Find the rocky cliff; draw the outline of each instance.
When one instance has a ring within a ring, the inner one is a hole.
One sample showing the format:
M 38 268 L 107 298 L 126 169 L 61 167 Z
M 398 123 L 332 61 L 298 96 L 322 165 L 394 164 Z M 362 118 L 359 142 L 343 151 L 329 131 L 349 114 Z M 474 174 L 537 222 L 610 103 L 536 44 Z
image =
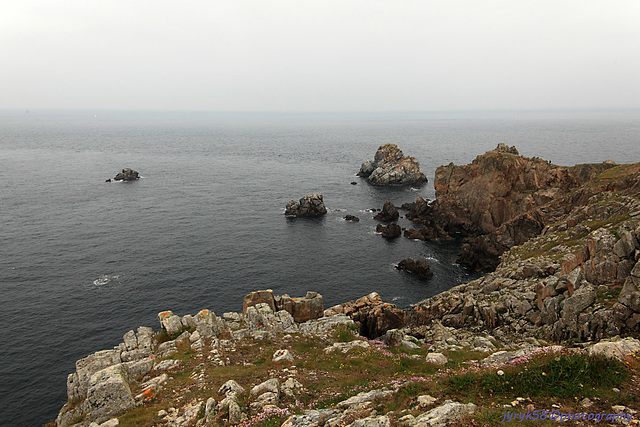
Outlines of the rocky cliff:
M 303 298 L 276 297 L 268 290 L 250 293 L 243 301 L 244 313 L 225 313 L 221 318 L 206 308 L 195 315 L 179 316 L 168 310 L 158 314 L 160 332 L 143 327 L 127 332 L 117 348 L 100 351 L 79 360 L 67 383 L 69 399 L 52 426 L 101 427 L 128 426 L 201 426 L 378 427 L 405 426 L 410 427 L 499 425 L 506 413 L 534 412 L 549 418 L 555 407 L 556 417 L 574 412 L 609 414 L 607 420 L 631 423 L 639 407 L 635 398 L 640 363 L 640 341 L 631 338 L 603 341 L 586 347 L 546 346 L 544 341 L 522 335 L 516 340 L 503 340 L 487 331 L 448 327 L 435 321 L 422 336 L 392 327 L 404 324 L 404 313 L 374 294 L 317 313 L 322 297 L 312 292 Z M 291 300 L 298 302 L 298 314 L 308 313 L 297 322 L 288 310 Z M 359 335 L 358 330 L 381 335 L 380 340 L 371 340 Z
M 563 189 L 563 194 L 545 205 L 502 224 L 493 236 L 505 248 L 495 271 L 479 279 L 457 287 L 414 306 L 407 312 L 407 324 L 410 330 L 419 335 L 435 321 L 451 327 L 491 330 L 504 339 L 520 335 L 543 338 L 559 342 L 573 339 L 589 341 L 622 334 L 638 334 L 640 328 L 640 164 L 609 167 L 603 172 L 571 190 Z M 499 233 L 526 217 L 537 223 L 541 231 L 539 235 L 523 242 L 508 238 L 508 233 Z
M 500 144 L 496 149 L 479 156 L 470 165 L 458 166 L 451 164 L 437 168 L 435 176 L 436 201 L 430 204 L 420 198 L 414 203 L 405 206 L 409 211 L 406 217 L 425 227 L 413 236 L 420 234 L 426 238 L 441 238 L 449 234 L 459 233 L 466 238 L 459 261 L 465 267 L 480 270 L 493 270 L 497 265 L 501 254 L 514 245 L 519 245 L 539 234 L 547 224 L 555 218 L 566 205 L 568 196 L 603 172 L 615 166 L 611 163 L 577 165 L 572 167 L 556 166 L 545 160 L 520 156 L 515 148 Z

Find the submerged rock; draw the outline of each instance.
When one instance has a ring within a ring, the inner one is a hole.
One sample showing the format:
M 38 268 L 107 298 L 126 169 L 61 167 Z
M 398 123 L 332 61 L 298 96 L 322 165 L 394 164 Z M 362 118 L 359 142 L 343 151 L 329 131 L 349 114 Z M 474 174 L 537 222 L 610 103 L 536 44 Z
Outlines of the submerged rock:
M 386 144 L 379 147 L 376 153 L 373 161 L 367 161 L 363 163 L 357 175 L 366 178 L 369 183 L 377 186 L 398 185 L 418 185 L 427 182 L 427 178 L 420 170 L 418 161 L 414 157 L 405 156 L 401 150 L 394 144 Z

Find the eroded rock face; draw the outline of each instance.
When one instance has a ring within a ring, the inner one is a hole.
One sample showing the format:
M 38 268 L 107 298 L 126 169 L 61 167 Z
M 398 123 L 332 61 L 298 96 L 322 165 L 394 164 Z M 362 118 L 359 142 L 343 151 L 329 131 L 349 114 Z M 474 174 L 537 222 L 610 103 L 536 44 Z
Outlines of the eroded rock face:
M 320 193 L 315 193 L 311 195 L 306 195 L 302 197 L 298 203 L 291 199 L 287 204 L 285 210 L 285 215 L 289 216 L 308 217 L 318 217 L 326 214 L 327 210 L 323 200 L 323 195 Z
M 123 364 L 118 364 L 97 372 L 90 377 L 87 395 L 87 402 L 89 410 L 88 418 L 93 421 L 100 422 L 106 421 L 114 415 L 127 410 L 135 406 L 135 401 L 131 393 L 127 379 L 127 373 Z
M 370 338 L 376 338 L 381 336 L 391 329 L 398 329 L 403 327 L 405 323 L 405 311 L 397 308 L 396 305 L 384 302 L 378 293 L 374 292 L 367 296 L 335 306 L 325 310 L 325 316 L 333 316 L 337 314 L 343 314 L 349 316 L 358 326 L 360 335 Z
M 284 310 L 291 314 L 294 320 L 299 323 L 305 322 L 309 320 L 317 319 L 323 316 L 324 312 L 323 299 L 322 295 L 316 292 L 308 291 L 305 297 L 297 298 L 292 298 L 287 295 L 279 296 L 275 298 L 275 303 L 277 310 Z
M 367 161 L 362 164 L 358 176 L 367 178 L 367 182 L 376 186 L 399 185 L 419 185 L 427 182 L 427 178 L 420 170 L 418 161 L 414 157 L 405 156 L 401 150 L 394 144 L 386 144 L 379 147 L 376 153 L 373 161 Z
M 576 197 L 569 193 L 614 165 L 607 164 L 586 164 L 569 167 L 557 166 L 539 158 L 529 158 L 518 155 L 515 148 L 501 144 L 496 149 L 479 156 L 470 164 L 462 166 L 451 164 L 437 168 L 435 175 L 436 202 L 429 204 L 420 198 L 413 204 L 407 204 L 407 218 L 423 225 L 432 232 L 411 232 L 408 237 L 414 238 L 440 236 L 444 233 L 461 233 L 466 239 L 458 260 L 461 265 L 476 270 L 491 271 L 498 265 L 500 255 L 512 246 L 519 245 L 541 233 L 545 226 L 552 221 L 558 210 L 576 202 L 576 200 L 560 200 L 566 197 Z M 558 207 L 547 208 L 551 202 L 558 202 Z

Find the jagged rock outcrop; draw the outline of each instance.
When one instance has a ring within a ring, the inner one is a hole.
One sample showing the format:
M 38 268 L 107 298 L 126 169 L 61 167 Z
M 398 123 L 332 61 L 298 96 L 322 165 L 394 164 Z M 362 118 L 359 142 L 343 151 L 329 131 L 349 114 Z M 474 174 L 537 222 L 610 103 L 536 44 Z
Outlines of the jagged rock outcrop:
M 378 293 L 374 292 L 373 293 L 355 300 L 331 307 L 325 311 L 325 316 L 333 316 L 337 314 L 342 314 L 350 317 L 358 326 L 360 335 L 372 338 L 376 338 L 381 336 L 391 329 L 398 329 L 403 327 L 405 323 L 405 311 L 397 308 L 394 304 L 384 302 Z
M 323 195 L 320 193 L 313 193 L 315 194 L 303 196 L 298 202 L 291 200 L 286 204 L 285 215 L 289 216 L 306 217 L 319 217 L 326 214 L 327 210 L 323 200 Z
M 399 212 L 397 208 L 393 204 L 391 201 L 387 200 L 384 204 L 382 209 L 379 213 L 375 215 L 373 219 L 375 220 L 388 222 L 395 221 L 399 219 Z
M 112 179 L 115 181 L 133 181 L 139 179 L 139 172 L 134 170 L 130 168 L 125 168 Z M 107 182 L 111 182 L 111 179 L 108 179 Z
M 279 296 L 274 296 L 273 291 L 269 289 L 267 290 L 261 290 L 252 292 L 244 297 L 243 302 L 243 314 L 246 315 L 248 308 L 262 303 L 267 304 L 274 313 L 283 310 L 289 313 L 296 322 L 300 323 L 319 318 L 323 316 L 324 312 L 323 298 L 322 295 L 316 292 L 308 291 L 304 297 L 295 297 L 293 298 L 286 294 Z
M 376 186 L 399 185 L 419 185 L 427 182 L 427 178 L 420 170 L 418 161 L 414 157 L 405 156 L 401 150 L 394 144 L 386 144 L 379 147 L 376 153 L 373 161 L 367 161 L 362 164 L 358 176 L 367 178 L 367 182 Z
M 396 268 L 400 270 L 409 272 L 423 278 L 429 278 L 433 277 L 433 273 L 430 268 L 428 261 L 426 259 L 422 259 L 416 260 L 410 257 L 399 262 Z
M 391 223 L 386 226 L 379 224 L 376 227 L 376 232 L 381 233 L 382 236 L 388 239 L 394 239 L 401 236 L 402 230 L 400 226 L 396 223 Z
M 446 233 L 460 233 L 467 238 L 459 256 L 459 263 L 471 269 L 489 271 L 497 266 L 499 256 L 512 246 L 519 245 L 540 233 L 567 201 L 560 205 L 560 200 L 574 193 L 570 193 L 615 165 L 609 164 L 584 164 L 571 167 L 556 166 L 539 158 L 529 158 L 518 155 L 515 148 L 501 144 L 494 150 L 479 156 L 469 165 L 459 166 L 451 164 L 437 168 L 435 176 L 436 201 L 430 204 L 420 198 L 413 204 L 405 204 L 409 211 L 406 217 L 433 231 L 410 232 L 408 237 L 419 238 L 421 234 L 428 238 Z
M 577 205 L 567 206 L 568 212 L 546 226 L 541 235 L 511 248 L 501 256 L 501 262 L 495 271 L 488 275 L 450 290 L 413 306 L 407 313 L 407 325 L 412 332 L 419 335 L 435 321 L 441 321 L 443 325 L 456 328 L 483 328 L 501 337 L 518 335 L 543 338 L 560 342 L 571 339 L 591 341 L 640 331 L 640 219 L 640 202 L 635 195 L 640 188 L 640 166 L 626 169 L 634 176 L 622 175 L 623 180 L 631 185 L 625 189 L 607 182 L 606 186 L 618 189 L 614 191 L 597 191 L 601 186 L 581 194 L 595 193 Z

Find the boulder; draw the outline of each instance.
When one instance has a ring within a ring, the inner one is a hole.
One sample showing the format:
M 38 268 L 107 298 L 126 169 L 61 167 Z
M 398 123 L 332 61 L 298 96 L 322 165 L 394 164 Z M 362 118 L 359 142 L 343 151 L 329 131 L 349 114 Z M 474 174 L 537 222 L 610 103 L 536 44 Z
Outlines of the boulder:
M 343 401 L 339 402 L 336 406 L 338 408 L 347 408 L 352 406 L 379 399 L 387 398 L 393 396 L 394 392 L 390 390 L 386 389 L 377 389 L 366 392 L 362 392 Z
M 292 315 L 295 322 L 301 323 L 304 322 L 322 317 L 324 312 L 323 299 L 322 295 L 316 292 L 308 291 L 304 297 L 293 298 L 286 294 L 284 295 L 275 297 L 275 305 L 277 310 L 284 310 Z
M 231 394 L 235 395 L 239 395 L 245 393 L 245 389 L 241 386 L 234 380 L 228 380 L 219 388 L 218 393 L 227 396 Z
M 386 222 L 395 221 L 399 218 L 399 214 L 398 210 L 391 201 L 387 200 L 384 204 L 381 212 L 374 216 L 374 220 L 384 221 Z
M 346 215 L 344 218 L 346 221 L 359 222 L 359 218 L 355 216 L 351 215 Z
M 431 363 L 439 365 L 445 365 L 448 361 L 448 359 L 444 354 L 436 352 L 433 352 L 426 355 L 425 362 L 427 363 Z
M 260 384 L 253 387 L 250 392 L 251 395 L 259 395 L 266 392 L 270 392 L 278 394 L 280 393 L 280 383 L 277 378 L 273 378 L 263 382 Z
M 379 223 L 376 228 L 376 232 L 379 232 L 384 237 L 388 239 L 394 239 L 398 237 L 402 234 L 402 230 L 400 226 L 396 223 L 390 223 L 389 225 L 385 226 Z
M 618 298 L 618 302 L 624 305 L 636 313 L 640 313 L 640 287 L 637 285 L 640 284 L 640 279 L 630 276 L 625 281 L 624 285 Z M 635 271 L 640 263 L 636 263 Z
M 459 419 L 476 411 L 477 406 L 471 403 L 467 404 L 464 404 L 447 400 L 443 405 L 432 409 L 410 421 L 408 425 L 412 427 L 442 427 L 450 425 Z
M 364 418 L 357 420 L 350 424 L 350 427 L 391 427 L 391 422 L 389 417 L 385 415 L 380 416 Z
M 280 349 L 282 350 L 277 350 L 274 354 L 271 361 L 278 362 L 284 361 L 293 362 L 293 356 L 289 350 L 287 349 Z
M 121 363 L 121 352 L 118 350 L 103 350 L 76 361 L 76 372 L 68 376 L 67 383 L 67 392 L 69 401 L 74 401 L 83 400 L 86 396 L 89 385 L 90 377 L 95 373 L 107 367 Z
M 301 198 L 299 202 L 295 202 L 294 200 L 290 200 L 287 204 L 285 210 L 285 215 L 289 216 L 306 217 L 318 217 L 326 214 L 327 212 L 323 199 L 323 195 L 320 193 L 315 193 L 311 195 L 306 195 Z
M 142 327 L 142 326 L 137 329 L 137 341 L 139 349 L 151 349 L 153 344 L 152 339 L 154 334 L 152 328 L 148 327 Z
M 343 314 L 349 316 L 358 326 L 360 335 L 370 338 L 376 338 L 381 336 L 391 329 L 398 329 L 403 327 L 405 323 L 405 311 L 397 308 L 394 304 L 385 303 L 377 292 L 373 292 L 367 296 L 335 306 L 325 310 L 325 316 L 333 316 L 337 314 Z
M 203 309 L 194 316 L 194 322 L 196 326 L 196 330 L 202 338 L 210 338 L 215 337 L 225 330 L 225 325 L 223 320 L 217 317 L 213 311 L 207 309 Z
M 139 173 L 136 171 L 130 168 L 124 168 L 121 172 L 117 174 L 113 180 L 116 181 L 133 181 L 139 179 Z
M 621 360 L 630 355 L 640 355 L 640 340 L 632 338 L 626 338 L 622 339 L 618 337 L 617 339 L 608 340 L 604 340 L 590 346 L 589 351 L 589 355 L 603 356 L 609 358 L 614 358 Z
M 89 380 L 89 387 L 87 393 L 87 401 L 89 412 L 88 417 L 91 421 L 102 422 L 121 412 L 125 411 L 135 406 L 135 401 L 132 395 L 127 379 L 127 373 L 123 364 L 118 364 L 94 373 Z
M 158 313 L 157 317 L 161 325 L 162 329 L 166 331 L 170 335 L 176 335 L 182 330 L 183 326 L 180 317 L 176 315 L 171 311 L 163 311 Z
M 420 170 L 418 161 L 414 157 L 405 156 L 401 150 L 394 144 L 386 144 L 379 147 L 376 153 L 373 161 L 365 161 L 361 166 L 360 170 L 357 175 L 362 177 L 366 177 L 368 183 L 378 186 L 399 185 L 420 185 L 427 182 L 427 178 Z
M 137 349 L 138 345 L 137 339 L 134 331 L 130 329 L 123 337 L 123 341 L 127 350 L 132 350 Z
M 416 260 L 410 257 L 399 262 L 396 268 L 400 270 L 409 272 L 414 274 L 420 277 L 427 278 L 432 278 L 433 274 L 430 269 L 428 261 L 424 259 Z
M 272 311 L 276 311 L 275 301 L 273 293 L 271 289 L 264 290 L 254 291 L 244 297 L 243 302 L 243 309 L 242 313 L 245 315 L 248 307 L 254 306 L 260 303 L 266 303 L 270 307 Z

